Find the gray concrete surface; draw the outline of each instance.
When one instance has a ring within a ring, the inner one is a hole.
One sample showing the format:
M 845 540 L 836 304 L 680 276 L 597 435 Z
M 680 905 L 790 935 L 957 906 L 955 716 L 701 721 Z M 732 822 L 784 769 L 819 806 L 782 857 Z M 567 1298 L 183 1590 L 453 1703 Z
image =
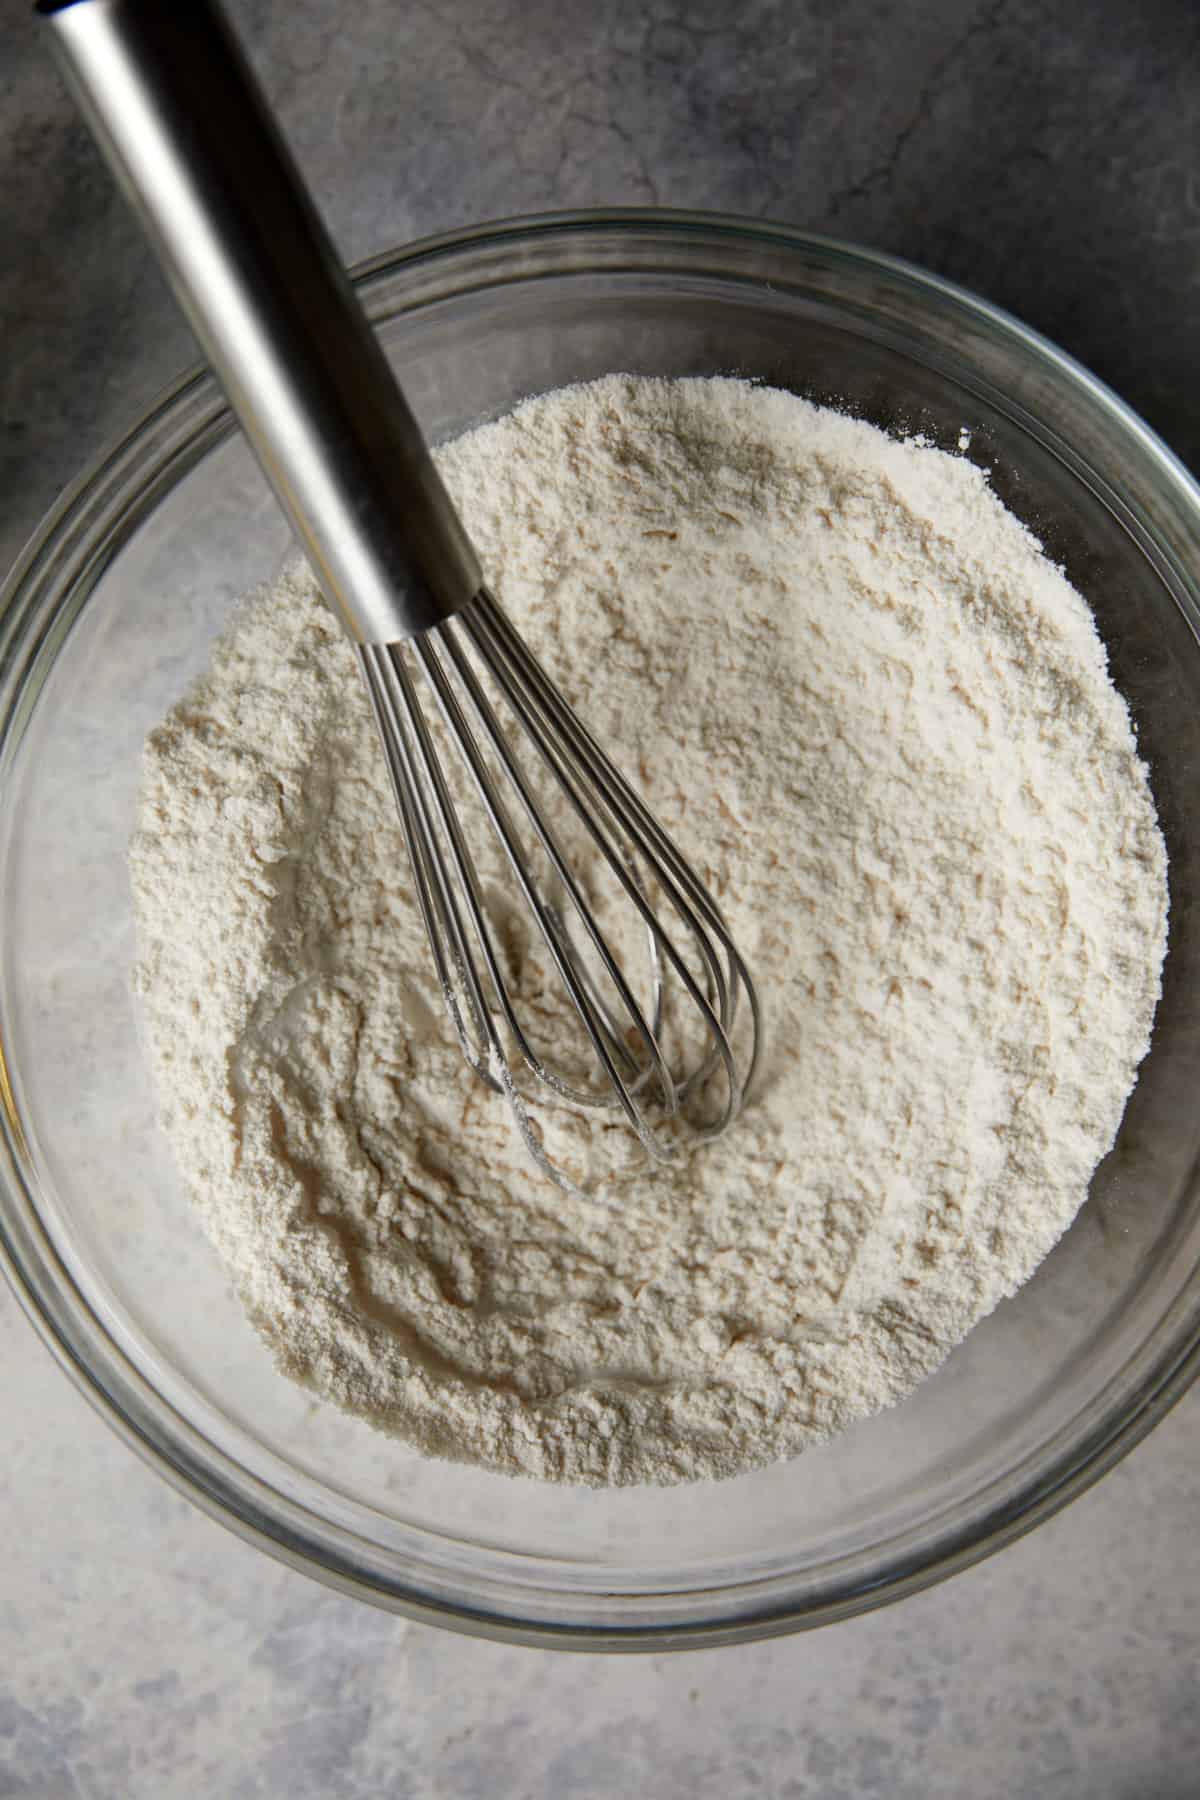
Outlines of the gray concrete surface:
M 1005 1795 L 1041 1800 L 1188 1800 L 1200 1792 L 1200 1401 L 1192 1395 L 1135 1455 L 1060 1518 L 987 1564 L 897 1608 L 807 1637 L 686 1657 L 614 1661 L 505 1649 L 410 1626 L 326 1593 L 236 1542 L 175 1498 L 113 1439 L 52 1366 L 6 1292 L 0 1295 L 0 1796 L 129 1800 L 183 1796 L 677 1796 L 841 1800 Z M 1116 387 L 1194 467 L 1200 467 L 1200 17 L 1191 0 L 987 0 L 635 0 L 360 0 L 230 0 L 348 259 L 487 216 L 603 202 L 706 206 L 777 218 L 889 248 L 978 290 L 1054 337 Z M 0 557 L 6 564 L 58 488 L 194 354 L 188 337 L 18 4 L 6 9 L 0 51 Z

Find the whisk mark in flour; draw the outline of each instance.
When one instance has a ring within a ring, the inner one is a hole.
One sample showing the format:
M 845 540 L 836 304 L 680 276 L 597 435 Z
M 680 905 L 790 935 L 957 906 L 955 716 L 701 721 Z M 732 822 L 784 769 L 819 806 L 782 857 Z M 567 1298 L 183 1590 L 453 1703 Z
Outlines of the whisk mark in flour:
M 1165 859 L 1143 768 L 1086 607 L 969 464 L 774 392 L 732 382 L 613 379 L 538 399 L 440 452 L 439 462 L 505 605 L 601 741 L 614 747 L 669 831 L 686 841 L 764 991 L 770 1028 L 760 1096 L 727 1138 L 664 1170 L 649 1169 L 622 1130 L 563 1111 L 538 1115 L 552 1154 L 613 1205 L 591 1206 L 534 1179 L 497 1098 L 471 1076 L 447 1030 L 407 880 L 404 850 L 351 651 L 302 570 L 242 604 L 206 675 L 150 739 L 132 862 L 149 1044 L 168 1130 L 185 1180 L 250 1312 L 286 1372 L 429 1451 L 556 1479 L 614 1483 L 724 1475 L 791 1453 L 903 1394 L 1034 1268 L 1072 1218 L 1115 1131 L 1150 1034 L 1166 931 Z

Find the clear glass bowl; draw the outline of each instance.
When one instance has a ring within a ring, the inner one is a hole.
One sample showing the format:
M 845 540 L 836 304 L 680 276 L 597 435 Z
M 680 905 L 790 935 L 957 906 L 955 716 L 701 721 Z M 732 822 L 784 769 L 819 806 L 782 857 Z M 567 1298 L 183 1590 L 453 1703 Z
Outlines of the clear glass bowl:
M 264 1548 L 346 1591 L 431 1620 L 525 1641 L 592 1647 L 697 1645 L 810 1625 L 878 1605 L 961 1568 L 1054 1512 L 1129 1449 L 1191 1381 L 1200 1342 L 1200 1107 L 1200 841 L 1193 790 L 1200 771 L 1200 491 L 1152 434 L 1097 382 L 1034 334 L 968 295 L 892 260 L 794 233 L 710 217 L 628 212 L 519 221 L 418 245 L 363 269 L 360 287 L 427 433 L 442 439 L 534 392 L 612 371 L 739 374 L 782 385 L 954 448 L 966 426 L 972 455 L 1089 598 L 1139 729 L 1171 855 L 1172 938 L 1155 1040 L 1118 1142 L 1075 1225 L 1025 1289 L 991 1316 L 907 1402 L 797 1460 L 735 1481 L 666 1490 L 575 1491 L 425 1460 L 284 1381 L 246 1323 L 183 1200 L 156 1123 L 128 985 L 134 935 L 125 863 L 144 734 L 198 669 L 233 597 L 275 571 L 287 532 L 210 379 L 190 375 L 62 499 L 9 579 L 0 620 L 0 848 L 5 926 L 0 961 L 1 1247 L 16 1292 L 63 1365 L 127 1440 L 197 1503 Z

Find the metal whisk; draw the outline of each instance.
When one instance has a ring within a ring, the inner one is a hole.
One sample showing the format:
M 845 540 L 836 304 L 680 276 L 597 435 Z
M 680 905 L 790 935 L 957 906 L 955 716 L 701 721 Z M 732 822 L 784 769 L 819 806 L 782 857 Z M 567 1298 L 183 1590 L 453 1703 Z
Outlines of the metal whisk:
M 506 1093 L 531 1153 L 556 1177 L 522 1103 L 519 1067 L 570 1104 L 619 1108 L 653 1156 L 668 1156 L 671 1147 L 653 1118 L 670 1119 L 717 1076 L 720 1091 L 714 1113 L 690 1127 L 708 1137 L 721 1132 L 737 1112 L 756 1049 L 758 1011 L 750 977 L 712 900 L 692 870 L 545 674 L 485 587 L 451 620 L 402 646 L 363 646 L 359 653 L 388 760 L 426 929 L 452 1021 L 466 1057 L 482 1078 Z M 428 694 L 503 851 L 601 1076 L 584 1083 L 573 1070 L 549 1066 L 533 1044 L 505 969 L 494 910 L 489 907 L 429 723 L 421 689 Z M 639 995 L 534 789 L 529 752 L 540 761 L 646 938 L 645 975 Z M 696 1029 L 674 1032 L 676 1055 L 665 1044 L 672 993 L 691 1004 Z M 749 998 L 752 1026 L 748 1058 L 734 1053 L 735 1013 L 742 988 Z M 506 728 L 487 686 L 501 695 L 513 722 Z M 530 846 L 540 848 L 543 876 L 534 867 Z
M 70 85 L 137 212 L 325 591 L 355 642 L 391 777 L 432 957 L 454 1029 L 471 1067 L 507 1098 L 530 1153 L 565 1187 L 574 1184 L 549 1158 L 527 1100 L 536 1095 L 622 1114 L 655 1158 L 671 1155 L 682 1134 L 717 1135 L 735 1117 L 755 1068 L 760 1014 L 750 975 L 704 885 L 541 668 L 485 585 L 479 563 L 399 388 L 239 49 L 210 0 L 41 0 Z M 549 1014 L 554 1056 L 539 1045 L 535 1021 Z M 484 870 L 500 866 L 511 880 L 499 897 Z M 563 1027 L 572 1026 L 578 1049 L 562 1052 Z

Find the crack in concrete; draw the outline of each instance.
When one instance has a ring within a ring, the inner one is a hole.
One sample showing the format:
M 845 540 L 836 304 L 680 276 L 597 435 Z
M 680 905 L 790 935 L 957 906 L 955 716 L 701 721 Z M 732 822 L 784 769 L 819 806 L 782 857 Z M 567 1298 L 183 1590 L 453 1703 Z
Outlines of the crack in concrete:
M 611 134 L 624 147 L 632 164 L 634 182 L 644 188 L 652 205 L 660 205 L 660 192 L 657 180 L 651 171 L 649 160 L 632 132 L 613 117 L 602 118 L 572 106 L 564 116 L 564 125 L 573 121 L 593 129 Z
M 869 197 L 876 189 L 891 187 L 899 163 L 916 134 L 931 121 L 934 105 L 948 71 L 966 54 L 975 40 L 997 26 L 1006 8 L 1007 0 L 991 0 L 970 21 L 961 33 L 946 47 L 935 61 L 919 92 L 914 110 L 900 130 L 883 158 L 862 177 L 831 195 L 826 210 L 827 218 L 834 219 L 853 202 Z

